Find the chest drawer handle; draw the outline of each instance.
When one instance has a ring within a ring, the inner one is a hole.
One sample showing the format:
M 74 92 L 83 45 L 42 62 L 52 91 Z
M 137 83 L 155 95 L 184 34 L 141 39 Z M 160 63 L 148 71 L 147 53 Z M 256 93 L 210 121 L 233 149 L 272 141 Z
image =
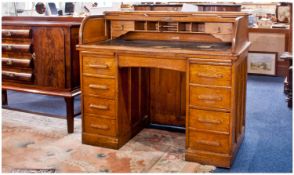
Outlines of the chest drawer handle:
M 8 50 L 12 50 L 12 46 L 11 45 L 7 45 L 6 48 Z
M 206 119 L 198 118 L 198 121 L 202 123 L 206 123 L 215 124 L 219 124 L 222 122 L 218 120 L 212 120 Z
M 90 104 L 90 108 L 94 108 L 102 110 L 107 110 L 110 108 L 108 106 L 104 105 L 98 105 Z
M 213 101 L 221 101 L 224 99 L 222 97 L 216 96 L 201 95 L 200 94 L 197 98 L 200 100 Z
M 97 64 L 93 65 L 95 64 L 90 64 L 89 67 L 93 68 L 104 69 L 108 69 L 109 67 L 109 65 L 107 64 Z
M 106 85 L 102 85 L 91 84 L 90 83 L 89 88 L 97 89 L 106 90 L 108 89 L 108 86 Z
M 13 63 L 13 61 L 11 60 L 7 60 L 6 64 L 8 65 L 12 65 Z
M 196 143 L 201 144 L 212 146 L 220 146 L 220 143 L 216 141 L 209 141 L 201 140 L 197 140 Z
M 7 73 L 3 72 L 3 75 L 5 75 L 11 78 L 15 77 L 16 75 L 13 73 Z
M 108 130 L 109 130 L 109 126 L 107 125 L 102 125 L 94 124 L 89 125 L 93 128 L 97 129 Z
M 201 73 L 197 73 L 198 78 L 199 77 L 206 78 L 215 78 L 213 79 L 223 78 L 223 75 L 221 74 L 212 75 Z
M 6 34 L 6 36 L 12 36 L 11 32 L 9 30 Z

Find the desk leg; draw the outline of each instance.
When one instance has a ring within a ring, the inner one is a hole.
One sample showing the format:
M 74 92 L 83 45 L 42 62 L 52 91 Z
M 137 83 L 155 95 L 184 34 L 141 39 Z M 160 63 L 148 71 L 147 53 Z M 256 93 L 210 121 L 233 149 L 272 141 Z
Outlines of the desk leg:
M 66 111 L 67 123 L 67 127 L 68 133 L 73 133 L 74 131 L 74 97 L 64 97 L 66 104 Z
M 2 105 L 7 105 L 8 104 L 7 91 L 8 90 L 2 90 Z

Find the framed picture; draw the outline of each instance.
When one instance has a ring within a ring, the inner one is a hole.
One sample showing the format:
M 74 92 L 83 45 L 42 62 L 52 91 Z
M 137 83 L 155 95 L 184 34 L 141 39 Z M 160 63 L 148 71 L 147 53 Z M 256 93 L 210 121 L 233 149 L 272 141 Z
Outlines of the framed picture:
M 290 10 L 290 6 L 286 5 L 284 6 L 277 6 L 276 13 L 276 17 L 278 22 L 283 23 L 290 23 L 291 15 Z
M 247 63 L 248 63 L 247 69 L 248 73 L 256 74 L 271 75 L 276 75 L 276 69 L 277 55 L 279 55 L 275 52 L 249 52 L 248 55 L 248 59 Z

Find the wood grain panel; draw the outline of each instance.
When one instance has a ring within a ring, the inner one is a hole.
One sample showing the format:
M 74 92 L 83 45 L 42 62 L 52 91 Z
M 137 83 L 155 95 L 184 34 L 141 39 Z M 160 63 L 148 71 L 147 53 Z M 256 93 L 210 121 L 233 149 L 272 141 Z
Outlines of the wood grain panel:
M 35 50 L 37 50 L 36 54 L 35 65 L 35 72 L 36 76 L 35 83 L 40 86 L 44 86 L 58 88 L 65 88 L 65 57 L 64 32 L 62 28 L 57 28 L 53 27 L 51 28 L 43 27 L 39 27 L 34 30 L 33 37 Z

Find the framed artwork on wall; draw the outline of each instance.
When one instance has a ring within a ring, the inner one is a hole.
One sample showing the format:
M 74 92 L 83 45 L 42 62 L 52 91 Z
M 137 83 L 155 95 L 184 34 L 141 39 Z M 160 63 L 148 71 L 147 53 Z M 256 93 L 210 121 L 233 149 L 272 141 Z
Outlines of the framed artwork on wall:
M 290 23 L 291 15 L 290 10 L 290 6 L 286 5 L 279 5 L 281 6 L 277 6 L 276 13 L 276 17 L 278 22 L 285 23 Z
M 254 52 L 250 51 L 248 54 L 248 59 L 247 63 L 248 63 L 247 69 L 248 73 L 256 74 L 269 75 L 276 75 L 277 56 L 278 56 L 277 52 Z

